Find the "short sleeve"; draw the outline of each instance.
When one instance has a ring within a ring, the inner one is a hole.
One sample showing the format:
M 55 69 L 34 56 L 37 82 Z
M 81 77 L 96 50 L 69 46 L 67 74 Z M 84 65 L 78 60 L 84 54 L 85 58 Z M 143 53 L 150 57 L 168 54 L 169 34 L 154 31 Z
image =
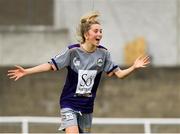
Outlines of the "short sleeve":
M 115 72 L 119 70 L 120 69 L 118 65 L 113 62 L 111 58 L 110 54 L 107 50 L 105 62 L 104 71 L 108 74 L 112 72 Z
M 62 51 L 62 52 L 51 59 L 48 63 L 53 64 L 55 65 L 53 66 L 55 66 L 57 70 L 59 70 L 63 68 L 68 66 L 70 62 L 70 51 L 67 47 L 66 49 Z

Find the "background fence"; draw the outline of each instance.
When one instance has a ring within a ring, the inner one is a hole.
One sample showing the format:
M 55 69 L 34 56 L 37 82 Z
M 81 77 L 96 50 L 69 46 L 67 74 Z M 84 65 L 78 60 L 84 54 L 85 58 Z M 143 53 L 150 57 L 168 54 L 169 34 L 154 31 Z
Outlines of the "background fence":
M 144 133 L 147 134 L 151 134 L 152 131 L 151 128 L 152 125 L 180 125 L 180 118 L 159 118 L 94 118 L 93 120 L 93 124 L 96 125 L 143 125 L 144 127 Z M 29 132 L 29 124 L 32 123 L 38 123 L 42 124 L 46 123 L 51 124 L 60 124 L 60 118 L 58 117 L 40 117 L 16 116 L 9 117 L 3 116 L 5 117 L 0 117 L 0 123 L 21 123 L 22 133 L 24 134 L 28 134 Z

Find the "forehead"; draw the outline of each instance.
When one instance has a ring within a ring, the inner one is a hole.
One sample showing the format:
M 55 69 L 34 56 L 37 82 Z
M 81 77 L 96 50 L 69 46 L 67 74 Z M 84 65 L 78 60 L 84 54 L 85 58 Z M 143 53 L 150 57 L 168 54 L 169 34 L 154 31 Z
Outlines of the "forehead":
M 92 29 L 97 29 L 102 30 L 102 29 L 100 24 L 92 24 L 90 28 L 90 29 L 94 30 Z

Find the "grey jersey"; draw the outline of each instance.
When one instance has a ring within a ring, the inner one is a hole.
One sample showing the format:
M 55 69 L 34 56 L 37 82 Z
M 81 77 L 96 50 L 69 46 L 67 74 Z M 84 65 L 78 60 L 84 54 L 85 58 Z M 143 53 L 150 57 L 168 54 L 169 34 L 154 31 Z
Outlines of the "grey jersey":
M 110 54 L 107 49 L 102 46 L 98 46 L 95 52 L 91 53 L 88 53 L 83 50 L 82 49 L 79 44 L 73 44 L 75 45 L 70 45 L 65 51 L 51 59 L 50 63 L 55 65 L 57 69 L 58 70 L 65 67 L 68 69 L 68 72 L 65 85 L 63 89 L 63 90 L 60 101 L 61 108 L 72 108 L 72 109 L 80 111 L 84 113 L 91 113 L 93 110 L 94 99 L 95 99 L 97 88 L 98 87 L 102 72 L 105 71 L 103 72 L 109 73 L 113 71 L 117 71 L 119 68 L 111 59 Z

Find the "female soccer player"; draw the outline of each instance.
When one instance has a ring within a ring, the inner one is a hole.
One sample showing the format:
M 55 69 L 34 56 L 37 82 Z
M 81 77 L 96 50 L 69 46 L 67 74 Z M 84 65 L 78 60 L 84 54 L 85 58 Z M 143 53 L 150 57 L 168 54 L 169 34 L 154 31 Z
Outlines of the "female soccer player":
M 60 129 L 61 130 L 65 129 L 66 133 L 90 133 L 91 126 L 92 122 L 92 116 L 94 101 L 96 96 L 96 92 L 98 87 L 102 72 L 106 72 L 108 76 L 116 75 L 119 78 L 123 78 L 128 75 L 136 69 L 146 67 L 150 62 L 149 57 L 145 56 L 137 58 L 132 66 L 128 68 L 123 70 L 118 67 L 118 65 L 112 62 L 109 51 L 104 47 L 99 44 L 102 37 L 102 30 L 101 25 L 98 19 L 99 14 L 96 12 L 92 12 L 87 15 L 82 17 L 80 21 L 78 32 L 81 39 L 79 43 L 68 46 L 65 51 L 54 57 L 47 63 L 42 64 L 34 67 L 25 69 L 20 66 L 16 66 L 16 69 L 10 70 L 8 72 L 8 76 L 15 81 L 24 76 L 36 73 L 54 70 L 55 71 L 59 70 L 65 67 L 67 68 L 68 72 L 66 80 L 61 96 L 60 101 L 61 117 L 62 121 Z

